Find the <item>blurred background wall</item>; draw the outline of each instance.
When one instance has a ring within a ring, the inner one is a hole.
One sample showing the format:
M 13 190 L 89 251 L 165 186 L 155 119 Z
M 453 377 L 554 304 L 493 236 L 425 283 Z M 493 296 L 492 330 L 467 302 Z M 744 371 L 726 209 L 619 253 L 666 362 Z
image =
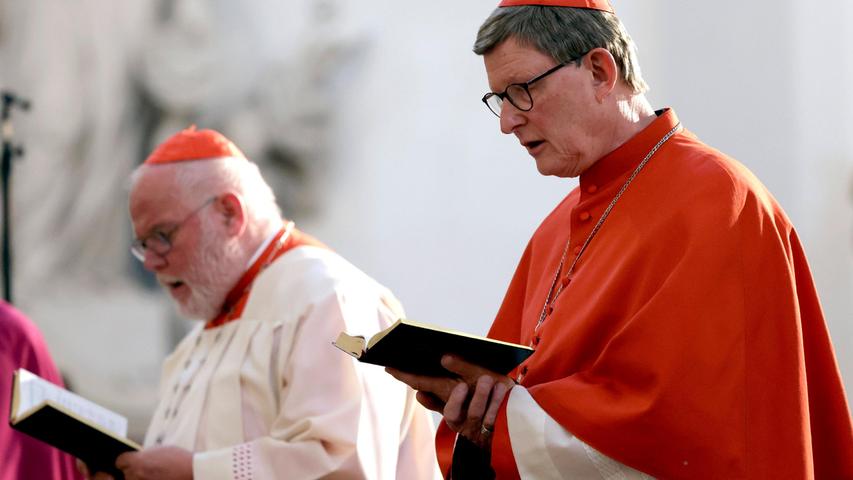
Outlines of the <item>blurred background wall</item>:
M 488 88 L 481 59 L 470 52 L 477 27 L 497 3 L 491 0 L 414 2 L 321 0 L 160 0 L 149 2 L 0 0 L 0 86 L 31 99 L 33 110 L 15 114 L 15 139 L 27 149 L 13 171 L 15 303 L 41 326 L 59 366 L 79 392 L 130 417 L 133 433 L 140 436 L 155 400 L 160 361 L 188 327 L 126 251 L 131 239 L 124 178 L 159 140 L 190 123 L 222 130 L 266 170 L 287 216 L 397 292 L 413 319 L 484 334 L 497 309 L 516 263 L 533 229 L 577 181 L 542 177 L 515 139 L 500 134 L 497 121 L 478 100 Z M 848 391 L 853 391 L 853 181 L 853 54 L 853 7 L 846 0 L 826 0 L 819 9 L 790 0 L 682 2 L 612 0 L 637 45 L 654 107 L 673 106 L 686 126 L 705 141 L 742 161 L 763 180 L 788 212 L 805 244 Z

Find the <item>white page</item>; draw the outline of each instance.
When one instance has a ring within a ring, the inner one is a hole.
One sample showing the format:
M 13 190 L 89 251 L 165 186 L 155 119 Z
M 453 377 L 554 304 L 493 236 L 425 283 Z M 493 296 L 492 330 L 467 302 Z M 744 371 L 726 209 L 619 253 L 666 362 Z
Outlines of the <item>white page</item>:
M 18 374 L 20 389 L 19 393 L 20 397 L 18 409 L 16 413 L 18 415 L 43 402 L 49 400 L 119 436 L 125 437 L 127 433 L 127 419 L 120 415 L 47 381 L 24 369 L 19 369 Z

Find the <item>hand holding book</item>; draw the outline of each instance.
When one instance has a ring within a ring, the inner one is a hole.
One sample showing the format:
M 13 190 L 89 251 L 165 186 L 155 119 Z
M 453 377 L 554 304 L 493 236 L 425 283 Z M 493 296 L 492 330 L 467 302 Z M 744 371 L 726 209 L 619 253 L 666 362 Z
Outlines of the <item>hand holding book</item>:
M 416 375 L 392 369 L 385 369 L 394 377 L 418 391 L 417 399 L 422 405 L 443 415 L 444 423 L 452 430 L 458 433 L 454 455 L 452 476 L 463 478 L 494 478 L 490 466 L 491 448 L 492 440 L 500 409 L 511 389 L 516 387 L 515 382 L 507 376 L 496 373 L 465 361 L 452 355 L 445 355 L 441 361 L 442 366 L 453 374 L 453 378 Z
M 494 427 L 500 407 L 512 388 L 517 384 L 506 375 L 534 353 L 532 348 L 401 319 L 368 340 L 342 333 L 333 344 L 362 362 L 385 366 L 389 374 L 418 391 L 417 400 L 426 407 L 442 414 L 447 425 L 467 440 L 475 453 L 472 458 L 460 463 L 475 465 L 487 470 Z M 470 472 L 458 472 L 460 477 L 468 477 Z
M 117 479 L 123 478 L 121 471 L 115 468 L 115 460 L 121 453 L 140 450 L 141 446 L 126 438 L 127 419 L 120 415 L 49 382 L 24 369 L 19 369 L 15 372 L 9 421 L 11 427 L 73 455 L 87 464 L 91 471 L 103 471 L 111 474 Z

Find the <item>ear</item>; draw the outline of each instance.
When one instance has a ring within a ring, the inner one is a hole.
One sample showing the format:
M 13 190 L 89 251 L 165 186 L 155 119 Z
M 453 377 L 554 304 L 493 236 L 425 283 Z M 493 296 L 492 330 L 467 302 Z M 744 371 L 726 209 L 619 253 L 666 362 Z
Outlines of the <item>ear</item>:
M 600 103 L 613 91 L 619 78 L 619 72 L 614 58 L 610 52 L 603 48 L 595 48 L 586 55 L 585 63 L 592 75 L 594 92 L 596 100 Z
M 247 218 L 244 203 L 241 197 L 237 194 L 229 192 L 219 197 L 214 203 L 214 207 L 219 214 L 224 218 L 224 224 L 226 228 L 226 232 L 231 236 L 240 236 L 245 230 L 247 226 Z

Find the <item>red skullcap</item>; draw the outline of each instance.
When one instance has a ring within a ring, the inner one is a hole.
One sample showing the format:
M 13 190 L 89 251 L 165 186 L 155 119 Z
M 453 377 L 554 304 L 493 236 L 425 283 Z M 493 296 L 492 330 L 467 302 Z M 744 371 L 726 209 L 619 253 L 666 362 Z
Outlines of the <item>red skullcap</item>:
M 210 129 L 198 130 L 193 126 L 177 133 L 161 144 L 151 153 L 144 163 L 150 165 L 172 163 L 184 161 L 225 157 L 231 157 L 246 158 L 242 152 L 230 141 L 220 133 Z
M 581 8 L 599 10 L 611 13 L 616 13 L 608 0 L 501 0 L 499 7 L 523 6 L 532 5 L 536 5 L 558 7 L 564 7 Z

